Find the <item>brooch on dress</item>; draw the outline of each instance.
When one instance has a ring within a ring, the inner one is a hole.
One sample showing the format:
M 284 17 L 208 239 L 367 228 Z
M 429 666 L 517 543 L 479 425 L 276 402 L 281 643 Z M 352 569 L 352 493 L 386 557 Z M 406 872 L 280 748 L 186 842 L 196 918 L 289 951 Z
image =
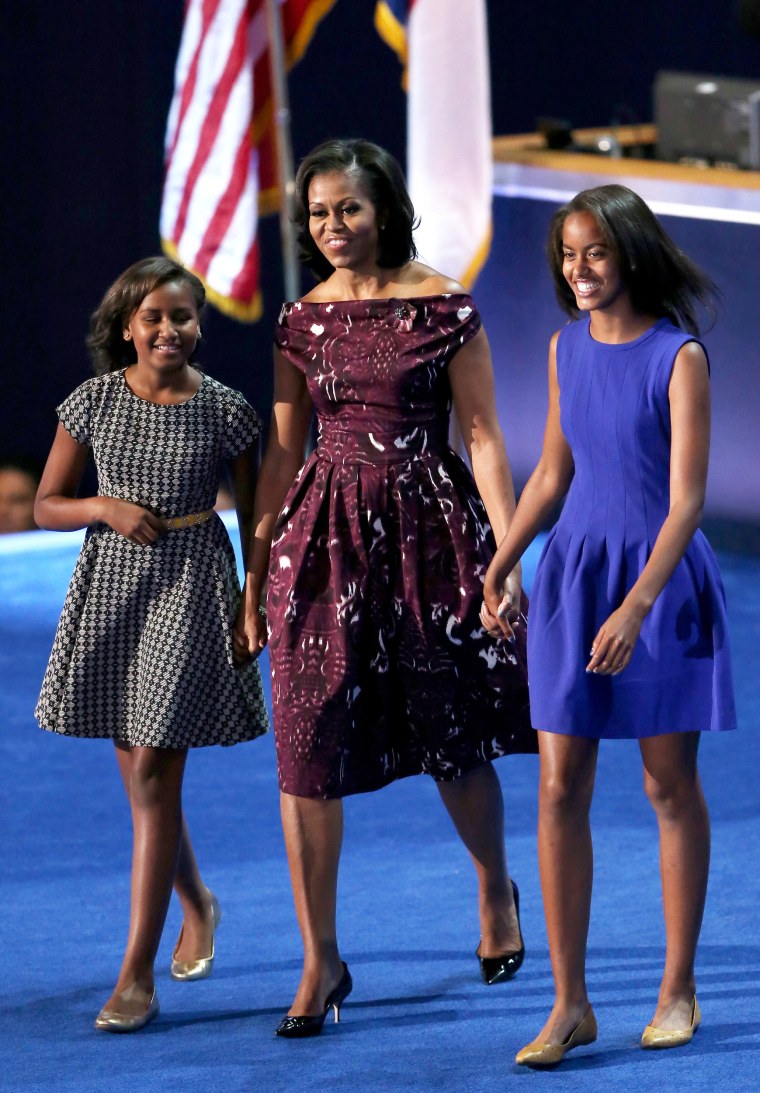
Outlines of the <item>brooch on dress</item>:
M 414 319 L 418 311 L 412 306 L 408 304 L 394 307 L 392 324 L 395 329 L 405 332 L 411 332 Z

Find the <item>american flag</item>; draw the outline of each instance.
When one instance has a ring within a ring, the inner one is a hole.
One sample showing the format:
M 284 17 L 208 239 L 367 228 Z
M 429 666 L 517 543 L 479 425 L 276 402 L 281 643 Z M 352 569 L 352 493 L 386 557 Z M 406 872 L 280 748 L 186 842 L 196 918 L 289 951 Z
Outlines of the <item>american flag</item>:
M 226 313 L 244 321 L 255 321 L 260 315 L 258 216 L 278 208 L 276 137 L 274 133 L 267 0 L 186 0 L 183 32 L 175 72 L 175 88 L 168 118 L 165 151 L 165 177 L 160 224 L 163 249 L 201 277 L 206 285 L 209 300 Z M 287 65 L 292 66 L 305 51 L 317 25 L 336 0 L 280 0 Z
M 492 194 L 493 182 L 492 131 L 486 7 L 485 0 L 379 0 L 375 8 L 375 28 L 396 52 L 404 67 L 404 86 L 407 91 L 407 171 L 410 193 L 421 222 L 415 238 L 422 259 L 438 270 L 471 288 L 489 253 L 492 230 Z

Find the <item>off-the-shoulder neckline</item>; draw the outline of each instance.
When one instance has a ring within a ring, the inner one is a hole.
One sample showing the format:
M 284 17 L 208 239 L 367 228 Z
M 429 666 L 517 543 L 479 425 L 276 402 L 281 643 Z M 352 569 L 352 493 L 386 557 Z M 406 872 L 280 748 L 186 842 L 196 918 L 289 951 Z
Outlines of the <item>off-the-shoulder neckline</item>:
M 456 298 L 472 300 L 470 292 L 450 292 L 404 297 L 400 296 L 378 297 L 371 297 L 359 299 L 315 301 L 298 300 L 284 302 L 283 307 L 319 307 L 376 304 L 391 304 L 418 303 L 428 301 Z

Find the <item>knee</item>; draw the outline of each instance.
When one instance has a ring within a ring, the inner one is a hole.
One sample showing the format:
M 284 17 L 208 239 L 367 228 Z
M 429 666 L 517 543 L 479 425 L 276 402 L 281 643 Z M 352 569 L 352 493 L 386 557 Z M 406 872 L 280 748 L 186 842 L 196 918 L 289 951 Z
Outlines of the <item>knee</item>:
M 542 811 L 558 819 L 579 821 L 586 818 L 590 810 L 593 788 L 593 779 L 578 776 L 564 775 L 554 771 L 552 774 L 542 775 L 540 783 L 540 804 Z
M 130 801 L 134 807 L 149 808 L 164 804 L 174 791 L 175 787 L 179 790 L 179 785 L 167 765 L 161 752 L 157 749 L 145 749 L 140 756 L 134 758 L 130 779 Z
M 673 819 L 700 800 L 701 792 L 697 771 L 671 771 L 655 775 L 645 770 L 644 777 L 644 787 L 647 798 L 659 817 L 665 819 Z

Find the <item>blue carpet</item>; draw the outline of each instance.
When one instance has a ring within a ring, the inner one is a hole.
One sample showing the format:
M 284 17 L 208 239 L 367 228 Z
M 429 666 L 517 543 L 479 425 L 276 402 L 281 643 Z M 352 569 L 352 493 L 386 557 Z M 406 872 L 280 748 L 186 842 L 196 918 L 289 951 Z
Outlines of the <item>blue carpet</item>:
M 636 1042 L 655 1005 L 663 954 L 655 821 L 641 791 L 640 762 L 636 745 L 613 743 L 602 746 L 594 807 L 596 875 L 588 974 L 601 1034 L 596 1044 L 576 1052 L 554 1073 L 525 1072 L 514 1066 L 513 1054 L 538 1031 L 552 1002 L 552 986 L 536 868 L 536 758 L 515 757 L 496 764 L 506 793 L 509 861 L 520 888 L 528 957 L 513 983 L 489 989 L 480 983 L 474 953 L 478 938 L 475 877 L 430 781 L 419 777 L 346 802 L 346 834 L 341 876 L 340 936 L 356 984 L 338 1027 L 328 1023 L 321 1038 L 296 1044 L 271 1035 L 298 982 L 300 949 L 279 823 L 272 737 L 232 749 L 201 749 L 191 754 L 186 779 L 186 812 L 204 875 L 224 906 L 214 975 L 199 984 L 174 983 L 167 972 L 179 925 L 178 905 L 173 901 L 157 965 L 161 1017 L 137 1036 L 118 1037 L 95 1032 L 91 1022 L 114 984 L 127 929 L 131 843 L 129 817 L 110 744 L 57 738 L 36 728 L 31 713 L 80 537 L 34 534 L 0 541 L 1 810 L 0 997 L 0 1088 L 9 1091 L 225 1091 L 397 1090 L 494 1091 L 519 1082 L 523 1088 L 583 1091 L 757 1090 L 760 1086 L 760 940 L 757 936 L 760 744 L 756 733 L 760 704 L 751 663 L 760 621 L 760 558 L 720 556 L 729 602 L 741 731 L 703 741 L 702 770 L 714 825 L 713 870 L 697 971 L 704 1024 L 690 1046 L 676 1052 L 644 1053 Z M 536 558 L 532 551 L 525 566 L 528 586 Z

